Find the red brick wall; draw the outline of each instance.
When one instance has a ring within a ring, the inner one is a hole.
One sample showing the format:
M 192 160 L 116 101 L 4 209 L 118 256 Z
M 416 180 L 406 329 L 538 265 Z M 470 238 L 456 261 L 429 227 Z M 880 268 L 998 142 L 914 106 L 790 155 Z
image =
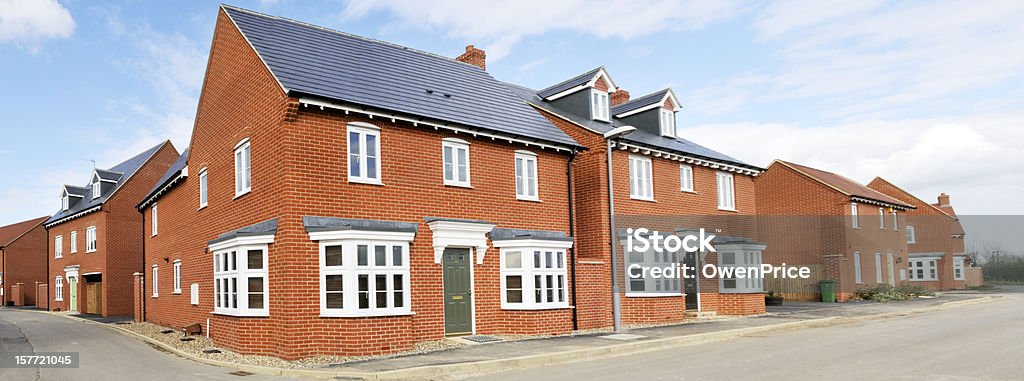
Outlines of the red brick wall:
M 567 154 L 463 134 L 440 133 L 431 128 L 297 106 L 297 100 L 287 98 L 223 13 L 217 26 L 190 151 L 188 177 L 157 201 L 160 211 L 160 234 L 146 241 L 147 276 L 153 263 L 160 265 L 159 298 L 147 298 L 147 320 L 174 328 L 211 319 L 211 336 L 220 345 L 245 353 L 261 353 L 287 358 L 300 358 L 321 354 L 358 355 L 386 353 L 409 348 L 415 342 L 443 337 L 441 266 L 435 263 L 430 230 L 424 222 L 424 216 L 482 219 L 509 228 L 556 230 L 568 233 Z M 302 224 L 302 215 L 417 222 L 420 228 L 410 247 L 413 316 L 350 318 L 320 318 L 318 245 L 310 239 Z M 275 242 L 269 246 L 269 318 L 244 318 L 212 315 L 213 263 L 206 242 L 222 233 L 271 218 L 279 218 Z M 532 311 L 505 311 L 499 306 L 499 251 L 491 246 L 482 265 L 474 265 L 476 331 L 482 334 L 513 333 L 564 333 L 572 330 L 571 309 Z M 373 124 L 381 128 L 382 186 L 349 183 L 346 176 L 346 124 L 355 121 Z M 470 141 L 471 188 L 443 186 L 441 142 L 447 136 Z M 515 200 L 514 150 L 526 149 L 538 154 L 539 202 Z M 232 148 L 244 136 L 251 140 L 252 192 L 234 199 Z M 209 207 L 198 209 L 198 174 L 203 167 L 209 170 Z M 172 294 L 172 261 L 181 259 L 183 295 Z M 193 282 L 200 286 L 200 304 L 192 307 L 187 290 Z
M 103 204 L 102 209 L 51 227 L 49 233 L 50 248 L 47 256 L 50 262 L 50 274 L 48 281 L 51 286 L 51 298 L 55 296 L 56 288 L 52 286 L 56 276 L 65 276 L 64 267 L 72 265 L 79 265 L 78 311 L 85 312 L 86 302 L 84 274 L 98 272 L 102 274 L 101 303 L 103 316 L 130 316 L 134 308 L 131 273 L 137 272 L 142 264 L 142 217 L 134 207 L 155 184 L 156 180 L 165 173 L 179 154 L 168 141 L 154 155 Z M 86 228 L 95 225 L 97 233 L 97 251 L 86 254 Z M 70 291 L 66 278 L 64 284 L 64 301 L 51 301 L 50 310 L 68 310 Z M 53 242 L 57 235 L 63 235 L 63 258 L 54 258 Z M 77 253 L 70 252 L 72 230 L 77 232 Z
M 758 225 L 760 240 L 769 243 L 763 254 L 764 263 L 795 265 L 824 264 L 824 278 L 836 280 L 840 299 L 844 299 L 859 288 L 876 286 L 874 253 L 882 254 L 883 282 L 888 279 L 887 252 L 894 254 L 894 276 L 896 283 L 900 283 L 900 269 L 907 270 L 907 251 L 903 231 L 892 230 L 892 216 L 886 207 L 886 229 L 879 229 L 878 206 L 862 203 L 858 204 L 859 229 L 852 229 L 849 197 L 780 163 L 774 163 L 755 181 L 759 221 Z M 861 253 L 862 284 L 855 283 L 854 252 Z M 900 225 L 904 227 L 906 216 L 900 215 Z
M 3 282 L 5 301 L 12 300 L 13 294 L 10 287 L 18 283 L 24 283 L 23 289 L 25 297 L 23 301 L 26 305 L 37 305 L 37 300 L 35 294 L 35 288 L 37 283 L 46 283 L 47 239 L 45 228 L 41 224 L 34 227 L 19 238 L 4 248 L 4 255 L 0 262 L 0 266 L 4 269 Z M 45 305 L 45 299 L 40 302 Z M 3 261 L 7 262 L 4 267 Z

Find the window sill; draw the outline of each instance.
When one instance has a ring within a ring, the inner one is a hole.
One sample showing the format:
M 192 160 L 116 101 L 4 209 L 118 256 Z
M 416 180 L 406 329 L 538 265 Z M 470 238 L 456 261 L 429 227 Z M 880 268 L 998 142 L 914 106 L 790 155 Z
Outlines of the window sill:
M 383 182 L 379 180 L 365 179 L 353 178 L 349 178 L 348 181 L 350 183 L 370 185 L 380 186 L 384 186 Z
M 536 311 L 549 310 L 568 309 L 573 308 L 567 304 L 549 305 L 526 305 L 520 306 L 509 304 L 502 304 L 501 308 L 502 310 L 523 311 Z
M 766 292 L 763 290 L 720 290 L 719 293 L 722 294 L 763 294 Z
M 632 196 L 631 194 L 630 199 L 639 201 L 654 202 L 656 203 L 657 201 L 653 198 L 640 197 Z
M 152 295 L 151 298 L 155 299 L 159 297 L 159 295 Z
M 202 205 L 196 210 L 199 211 L 203 210 L 207 208 L 207 205 Z
M 182 293 L 181 290 L 177 290 L 173 292 L 172 291 L 172 295 L 180 295 Z
M 738 209 L 737 211 L 735 208 L 725 208 L 719 207 L 718 210 L 721 211 L 738 213 Z
M 442 185 L 450 187 L 457 187 L 462 188 L 473 189 L 473 188 L 470 184 L 454 183 L 446 182 Z
M 680 293 L 678 294 L 669 293 L 647 292 L 627 292 L 625 297 L 636 298 L 651 298 L 674 297 L 683 297 L 684 295 Z
M 239 199 L 239 198 L 251 193 L 251 189 L 238 193 L 236 193 L 236 194 L 233 198 L 233 200 Z
M 681 189 L 680 192 L 685 193 L 693 194 L 697 194 L 699 193 L 693 190 L 689 190 Z
M 369 317 L 380 317 L 403 316 L 411 316 L 416 314 L 410 310 L 411 311 L 379 311 L 357 312 L 345 311 L 347 312 L 339 312 L 321 311 L 320 316 L 322 318 L 346 318 Z
M 908 281 L 915 282 L 923 282 L 938 281 L 938 279 L 911 279 Z
M 226 316 L 233 317 L 269 317 L 269 311 L 261 311 L 246 313 L 236 312 L 214 311 L 213 314 L 216 315 Z
M 517 201 L 535 202 L 539 203 L 542 202 L 539 198 L 531 198 L 521 197 L 517 197 Z

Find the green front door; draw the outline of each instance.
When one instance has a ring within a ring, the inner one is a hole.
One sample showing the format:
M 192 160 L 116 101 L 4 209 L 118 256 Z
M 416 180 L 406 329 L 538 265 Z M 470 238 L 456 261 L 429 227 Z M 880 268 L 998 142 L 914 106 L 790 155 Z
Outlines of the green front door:
M 443 277 L 444 299 L 445 335 L 472 334 L 472 305 L 470 265 L 471 266 L 469 249 L 461 248 L 450 248 L 444 250 L 443 259 Z
M 77 277 L 68 277 L 68 285 L 70 294 L 69 307 L 69 311 L 78 311 L 77 288 L 78 290 L 77 283 Z

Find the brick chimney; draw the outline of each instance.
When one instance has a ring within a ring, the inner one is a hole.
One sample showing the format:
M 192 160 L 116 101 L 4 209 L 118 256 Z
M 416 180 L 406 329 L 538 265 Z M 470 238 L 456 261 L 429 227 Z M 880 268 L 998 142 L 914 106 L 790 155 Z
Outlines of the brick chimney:
M 456 58 L 456 60 L 476 66 L 480 67 L 481 69 L 486 70 L 486 54 L 484 50 L 478 49 L 473 46 L 475 45 L 466 45 L 466 52 Z
M 949 207 L 950 205 L 950 196 L 945 193 L 941 193 L 938 197 L 938 205 L 941 207 Z
M 612 106 L 616 106 L 628 102 L 630 99 L 630 93 L 625 90 L 620 88 L 616 92 L 612 93 L 610 101 Z

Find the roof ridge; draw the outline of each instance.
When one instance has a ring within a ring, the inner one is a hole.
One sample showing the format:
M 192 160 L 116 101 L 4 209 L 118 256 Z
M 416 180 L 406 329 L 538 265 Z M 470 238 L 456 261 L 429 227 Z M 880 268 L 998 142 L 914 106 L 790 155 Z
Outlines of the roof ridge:
M 454 58 L 445 56 L 438 54 L 386 41 L 354 34 L 323 26 L 286 17 L 278 16 L 222 3 L 220 7 L 247 13 L 258 16 L 292 23 L 302 26 L 325 31 L 348 37 L 402 49 L 452 62 L 470 66 L 482 71 L 487 72 L 475 65 L 460 61 Z
M 949 217 L 955 219 L 959 219 L 938 207 L 919 198 L 913 194 L 885 179 L 880 176 L 876 176 L 872 181 L 879 180 L 899 190 L 913 198 L 917 201 L 927 205 L 933 209 L 938 211 L 943 214 Z M 877 191 L 881 193 L 885 194 L 885 192 Z M 896 197 L 886 194 L 889 196 L 894 198 Z
M 0 247 L 5 247 L 15 242 L 22 237 L 37 227 L 44 224 L 49 218 L 49 216 L 45 216 L 34 219 L 31 219 L 4 226 L 10 226 L 33 221 L 37 221 L 28 228 L 28 229 L 22 232 L 17 236 L 5 243 L 0 241 Z
M 797 167 L 801 167 L 833 175 L 866 189 L 891 199 L 890 201 L 878 199 L 876 201 L 891 203 L 891 201 L 895 201 L 904 205 L 914 207 L 911 205 L 907 204 L 903 201 L 879 191 L 873 189 L 867 186 L 849 178 L 841 174 L 799 164 L 785 161 L 777 158 L 776 160 L 797 171 L 829 187 L 834 189 L 847 196 L 852 197 L 870 198 L 868 197 L 854 195 L 841 189 L 837 186 L 804 171 Z
M 573 81 L 588 74 L 592 72 L 596 73 L 599 72 L 605 68 L 603 65 L 599 66 L 599 67 L 592 69 L 586 71 L 573 76 L 567 79 L 552 85 L 536 91 L 538 94 L 546 91 L 549 89 L 557 87 Z

